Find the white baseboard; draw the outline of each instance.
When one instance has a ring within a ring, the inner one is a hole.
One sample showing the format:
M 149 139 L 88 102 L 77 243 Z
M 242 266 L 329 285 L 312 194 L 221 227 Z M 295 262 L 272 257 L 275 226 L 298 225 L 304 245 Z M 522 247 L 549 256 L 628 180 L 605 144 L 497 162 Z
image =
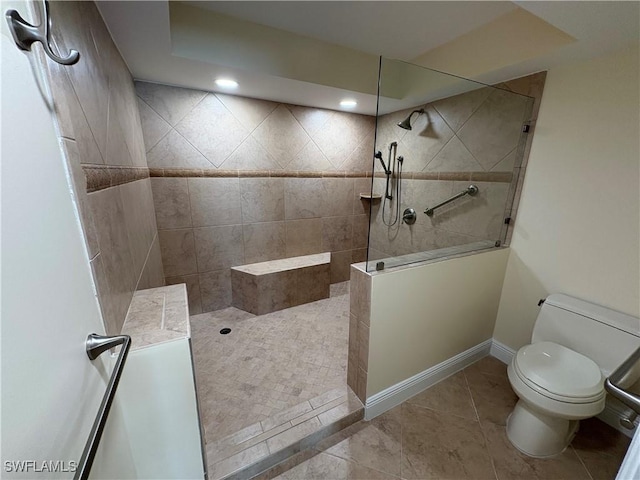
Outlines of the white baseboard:
M 461 370 L 489 354 L 493 339 L 489 339 L 439 364 L 413 376 L 378 393 L 367 399 L 365 407 L 365 420 L 370 420 L 400 404 L 431 386 Z
M 494 357 L 506 364 L 510 364 L 512 359 L 515 354 L 515 350 L 514 350 L 498 341 L 493 338 L 489 354 Z
M 629 437 L 632 437 L 635 431 L 624 428 L 620 423 L 620 419 L 627 417 L 629 410 L 612 398 L 608 397 L 604 411 L 597 416 L 600 420 Z M 515 354 L 514 350 L 498 341 L 494 339 L 490 349 L 490 355 L 508 365 Z M 638 425 L 638 419 L 636 419 L 636 425 Z
M 441 363 L 384 390 L 367 399 L 365 407 L 365 420 L 370 420 L 402 403 L 417 394 L 472 364 L 485 356 L 490 355 L 509 365 L 516 351 L 494 339 L 489 339 Z M 604 411 L 597 416 L 600 420 L 629 437 L 633 436 L 635 430 L 629 430 L 621 426 L 620 419 L 625 418 L 630 411 L 614 399 L 608 398 Z M 637 426 L 640 422 L 640 417 L 635 421 Z

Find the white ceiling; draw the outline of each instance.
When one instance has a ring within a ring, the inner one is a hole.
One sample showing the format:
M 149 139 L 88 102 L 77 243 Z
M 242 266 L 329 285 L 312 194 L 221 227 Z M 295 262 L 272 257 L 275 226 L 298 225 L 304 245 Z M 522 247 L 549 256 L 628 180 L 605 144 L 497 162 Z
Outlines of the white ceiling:
M 431 1 L 425 2 L 377 1 L 189 1 L 185 3 L 219 13 L 307 36 L 330 43 L 341 45 L 372 54 L 408 61 L 435 47 L 447 42 L 516 8 L 513 3 L 506 1 Z
M 588 58 L 619 49 L 633 42 L 637 44 L 640 33 L 640 2 L 603 1 L 599 2 L 573 1 L 479 2 L 460 1 L 456 2 L 387 2 L 365 1 L 315 2 L 294 1 L 274 2 L 239 2 L 187 2 L 216 12 L 356 50 L 366 53 L 408 60 L 489 22 L 519 6 L 575 38 L 576 42 L 545 55 L 478 76 L 477 80 L 494 83 L 551 68 L 566 62 Z M 177 56 L 172 49 L 168 1 L 97 1 L 98 7 L 120 51 L 136 79 L 212 91 L 217 90 L 212 80 L 220 75 L 234 78 L 241 84 L 235 94 L 289 103 L 337 109 L 339 100 L 348 96 L 357 99 L 358 105 L 353 111 L 370 115 L 376 112 L 376 96 L 279 76 L 258 71 Z

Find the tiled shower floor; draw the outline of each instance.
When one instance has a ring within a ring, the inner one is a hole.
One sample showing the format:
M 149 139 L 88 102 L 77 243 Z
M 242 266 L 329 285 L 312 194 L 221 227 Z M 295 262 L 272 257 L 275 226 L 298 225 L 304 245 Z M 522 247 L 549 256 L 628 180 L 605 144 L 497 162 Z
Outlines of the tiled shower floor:
M 259 316 L 254 315 L 232 307 L 191 317 L 191 331 L 197 387 L 206 442 L 210 443 L 234 433 L 245 427 L 267 419 L 277 413 L 339 387 L 345 387 L 348 343 L 349 305 L 348 282 L 331 285 L 331 298 Z M 231 333 L 222 336 L 219 332 L 224 327 L 232 328 Z

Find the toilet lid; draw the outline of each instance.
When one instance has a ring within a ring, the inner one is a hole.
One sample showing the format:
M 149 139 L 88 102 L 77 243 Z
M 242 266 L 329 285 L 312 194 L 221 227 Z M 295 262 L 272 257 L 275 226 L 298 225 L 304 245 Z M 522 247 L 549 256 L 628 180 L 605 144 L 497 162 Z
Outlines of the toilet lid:
M 573 398 L 578 399 L 599 396 L 604 392 L 603 385 L 604 378 L 597 364 L 590 359 L 566 347 L 550 342 L 539 342 L 521 348 L 516 354 L 515 365 L 523 379 L 534 384 L 549 393 L 569 399 Z

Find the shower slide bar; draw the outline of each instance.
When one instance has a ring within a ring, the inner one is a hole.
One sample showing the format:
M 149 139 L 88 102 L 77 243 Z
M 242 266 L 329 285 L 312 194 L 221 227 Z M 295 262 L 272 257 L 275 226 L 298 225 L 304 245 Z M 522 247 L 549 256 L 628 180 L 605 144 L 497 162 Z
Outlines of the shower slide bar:
M 628 374 L 637 367 L 640 360 L 640 348 L 638 348 L 605 380 L 605 390 L 635 412 L 631 421 L 640 413 L 640 396 L 622 389 L 619 385 Z M 626 428 L 633 428 L 631 425 Z
M 431 208 L 427 208 L 424 212 L 427 216 L 432 216 L 435 210 L 453 201 L 466 195 L 474 196 L 479 192 L 478 187 L 474 185 L 470 185 L 468 188 L 461 192 L 438 204 Z
M 107 336 L 103 336 L 95 334 L 91 334 L 87 337 L 86 344 L 86 351 L 90 360 L 94 360 L 105 351 L 122 344 L 122 346 L 106 390 L 84 449 L 74 476 L 74 480 L 84 480 L 89 478 L 90 472 L 110 410 L 126 360 L 131 344 L 131 339 L 129 335 Z

